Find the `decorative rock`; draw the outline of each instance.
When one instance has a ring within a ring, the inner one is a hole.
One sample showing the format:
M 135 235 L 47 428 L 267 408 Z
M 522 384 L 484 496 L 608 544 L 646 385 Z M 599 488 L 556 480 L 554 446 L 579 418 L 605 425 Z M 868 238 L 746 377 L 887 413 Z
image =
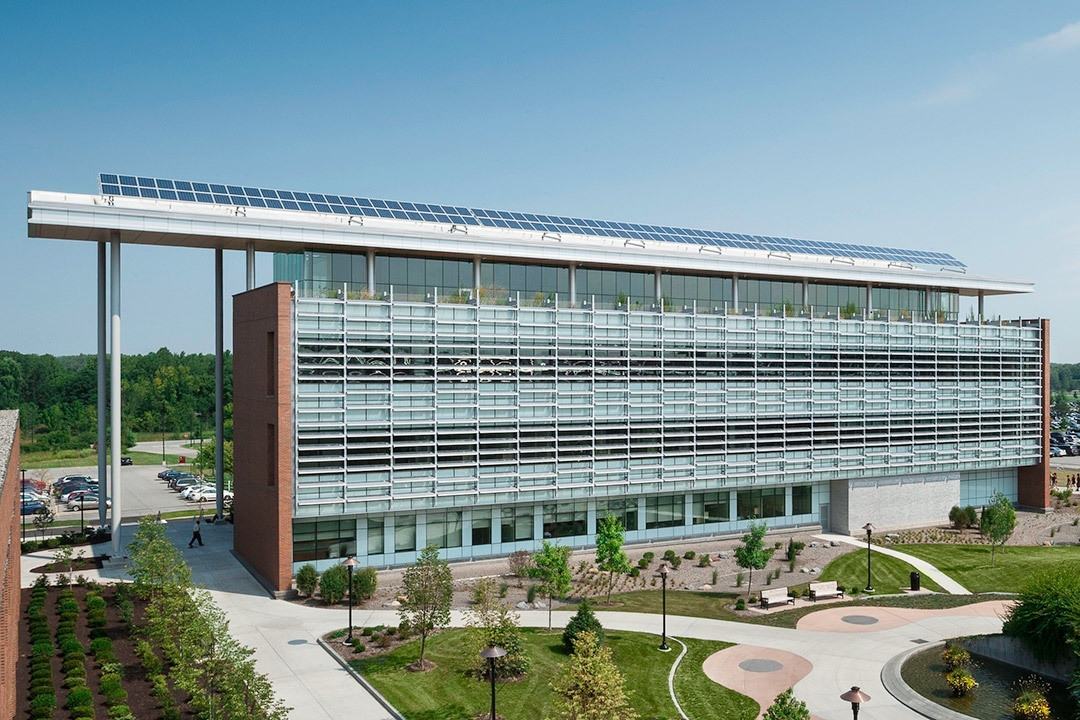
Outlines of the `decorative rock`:
M 799 572 L 804 574 L 808 573 L 808 568 L 804 567 L 803 567 L 799 569 Z
M 692 591 L 697 589 L 696 586 L 692 585 L 688 585 L 683 589 L 687 590 Z
M 815 541 L 810 543 L 810 547 L 812 548 L 816 548 L 820 545 Z
M 407 602 L 407 596 L 401 595 L 396 596 L 396 601 L 403 604 Z
M 717 553 L 717 557 L 720 559 L 728 559 L 729 557 L 729 553 L 725 551 L 722 551 Z
M 830 543 L 830 547 L 838 547 L 839 545 L 839 543 L 835 540 L 831 540 Z
M 396 600 L 392 600 L 382 604 L 385 607 L 396 608 L 401 606 L 400 602 Z
M 533 608 L 529 603 L 524 601 L 521 601 L 516 604 L 517 609 L 526 610 Z
M 811 568 L 810 573 L 813 574 L 817 574 L 821 572 L 820 568 Z
M 711 591 L 713 586 L 709 584 L 705 584 L 700 588 L 704 591 Z

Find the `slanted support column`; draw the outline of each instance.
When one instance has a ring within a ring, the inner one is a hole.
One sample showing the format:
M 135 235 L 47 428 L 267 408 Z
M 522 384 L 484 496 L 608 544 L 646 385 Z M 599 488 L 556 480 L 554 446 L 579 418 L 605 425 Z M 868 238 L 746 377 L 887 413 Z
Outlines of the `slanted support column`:
M 658 268 L 654 270 L 654 302 L 658 305 L 662 304 L 663 295 L 662 286 L 662 271 Z
M 255 247 L 253 242 L 246 243 L 246 289 L 249 291 L 255 288 L 256 284 L 255 253 Z
M 111 349 L 110 376 L 110 412 L 111 498 L 112 502 L 110 527 L 113 557 L 119 557 L 121 546 L 120 523 L 122 514 L 121 447 L 121 248 L 119 231 L 112 231 L 110 236 L 111 254 Z M 99 478 L 100 483 L 105 478 Z
M 218 247 L 215 251 L 215 480 L 217 493 L 216 510 L 218 520 L 224 518 L 224 477 L 223 396 L 223 250 Z
M 978 318 L 980 325 L 984 320 L 984 295 L 983 291 L 979 291 L 978 296 Z
M 376 290 L 375 257 L 375 250 L 367 250 L 366 255 L 367 289 L 369 294 L 374 297 Z
M 99 486 L 99 498 L 108 498 L 110 490 L 108 479 L 106 460 L 107 456 L 107 420 L 106 379 L 108 310 L 106 294 L 106 280 L 107 248 L 105 242 L 98 242 L 97 330 L 97 470 Z M 98 527 L 103 528 L 107 526 L 107 510 L 105 501 L 98 501 Z
M 576 306 L 577 300 L 577 286 L 576 279 L 577 263 L 569 263 L 569 301 L 572 306 Z

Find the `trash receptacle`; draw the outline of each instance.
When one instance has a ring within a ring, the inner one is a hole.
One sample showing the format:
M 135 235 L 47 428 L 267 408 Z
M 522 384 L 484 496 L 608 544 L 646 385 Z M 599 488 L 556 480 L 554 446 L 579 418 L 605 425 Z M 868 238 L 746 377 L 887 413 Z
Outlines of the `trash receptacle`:
M 917 571 L 912 571 L 910 574 L 910 589 L 914 591 L 920 590 L 921 584 L 921 574 Z

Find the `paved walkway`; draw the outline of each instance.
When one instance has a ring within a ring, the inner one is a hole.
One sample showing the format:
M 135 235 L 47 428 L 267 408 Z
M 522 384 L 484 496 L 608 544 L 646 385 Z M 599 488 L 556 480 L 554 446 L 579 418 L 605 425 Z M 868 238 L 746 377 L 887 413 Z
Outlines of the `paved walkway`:
M 735 645 L 710 655 L 703 663 L 702 669 L 706 676 L 715 682 L 754 699 L 759 705 L 759 718 L 779 694 L 794 686 L 809 674 L 812 669 L 810 662 L 799 656 L 783 650 L 747 645 Z
M 932 579 L 945 591 L 951 594 L 965 595 L 972 594 L 965 587 L 926 561 L 908 554 L 893 549 L 872 544 L 871 548 L 876 552 L 903 560 L 912 566 L 922 574 Z M 826 541 L 835 541 L 864 548 L 866 543 L 850 536 L 835 534 L 820 534 L 813 537 Z
M 386 712 L 315 642 L 321 634 L 347 625 L 347 610 L 309 607 L 270 599 L 232 555 L 232 525 L 204 526 L 205 548 L 186 549 L 191 530 L 188 522 L 170 523 L 167 534 L 191 565 L 194 580 L 206 587 L 229 616 L 232 631 L 240 641 L 254 648 L 259 669 L 270 677 L 279 696 L 294 709 L 290 716 L 296 720 L 388 720 Z M 823 629 L 794 629 L 671 615 L 667 621 L 669 636 L 717 640 L 796 654 L 813 667 L 795 686 L 796 695 L 806 702 L 811 712 L 824 720 L 848 720 L 851 708 L 838 697 L 853 685 L 859 685 L 874 698 L 859 713 L 864 720 L 903 720 L 919 717 L 889 695 L 880 681 L 881 670 L 888 659 L 913 646 L 913 641 L 932 641 L 963 635 L 1001 632 L 996 602 L 973 605 L 942 612 L 928 611 L 899 625 L 883 623 L 877 628 L 855 633 Z M 659 634 L 660 622 L 658 615 L 599 611 L 597 615 L 606 628 Z M 395 610 L 354 610 L 355 625 L 398 624 Z M 522 626 L 547 627 L 546 611 L 520 612 Z M 122 567 L 83 572 L 88 577 L 109 581 L 125 578 Z M 31 584 L 36 576 L 25 571 L 42 562 L 42 557 L 23 557 L 23 584 Z M 876 609 L 855 607 L 819 611 L 869 615 Z M 553 623 L 560 628 L 571 618 L 571 611 L 554 611 Z M 464 625 L 463 613 L 452 612 L 452 625 Z

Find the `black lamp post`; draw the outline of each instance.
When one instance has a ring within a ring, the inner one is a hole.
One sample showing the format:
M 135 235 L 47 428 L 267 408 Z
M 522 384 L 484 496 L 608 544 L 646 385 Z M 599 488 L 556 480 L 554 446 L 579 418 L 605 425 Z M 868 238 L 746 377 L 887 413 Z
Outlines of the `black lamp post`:
M 867 584 L 864 592 L 870 593 L 874 592 L 871 581 L 871 537 L 872 533 L 875 529 L 871 523 L 867 523 L 863 528 L 866 532 L 867 538 Z
M 351 643 L 353 639 L 353 621 L 352 617 L 353 601 L 353 575 L 354 567 L 361 565 L 353 556 L 349 556 L 343 563 L 348 569 L 349 585 L 349 602 L 348 625 L 349 623 L 348 634 L 345 643 Z
M 845 693 L 840 696 L 841 700 L 851 703 L 853 715 L 853 720 L 858 720 L 859 707 L 861 703 L 869 701 L 871 697 L 860 690 L 859 686 L 853 686 L 850 691 Z
M 658 570 L 660 576 L 662 580 L 662 642 L 658 649 L 665 652 L 669 651 L 670 649 L 666 642 L 666 582 L 669 570 L 666 563 L 662 563 Z
M 491 690 L 490 720 L 495 720 L 496 716 L 495 703 L 495 680 L 496 676 L 495 669 L 495 660 L 506 655 L 508 651 L 496 646 L 490 646 L 481 651 L 480 656 L 488 661 Z

